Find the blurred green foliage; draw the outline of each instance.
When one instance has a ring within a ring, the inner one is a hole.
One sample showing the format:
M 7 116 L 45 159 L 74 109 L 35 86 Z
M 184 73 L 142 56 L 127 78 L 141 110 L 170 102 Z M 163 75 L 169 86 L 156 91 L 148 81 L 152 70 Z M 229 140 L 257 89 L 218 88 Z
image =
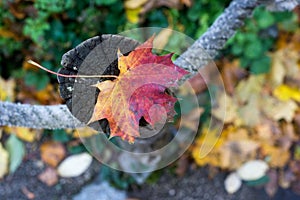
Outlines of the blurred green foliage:
M 226 55 L 232 55 L 232 56 L 240 59 L 241 66 L 245 68 L 249 69 L 249 71 L 255 74 L 259 74 L 268 72 L 270 68 L 271 62 L 267 52 L 273 49 L 276 39 L 278 35 L 279 29 L 286 31 L 292 31 L 297 28 L 297 19 L 295 14 L 291 12 L 276 12 L 272 13 L 266 10 L 262 7 L 260 7 L 255 10 L 253 14 L 253 18 L 247 20 L 244 27 L 239 30 L 233 38 L 228 41 L 227 46 L 224 51 Z
M 215 0 L 195 0 L 193 6 L 180 9 L 162 7 L 154 9 L 146 14 L 142 23 L 138 24 L 132 24 L 126 20 L 124 5 L 123 1 L 111 0 L 87 0 L 79 1 L 69 0 L 63 1 L 57 0 L 49 1 L 45 0 L 27 1 L 17 1 L 5 0 L 0 3 L 0 10 L 1 14 L 0 23 L 0 72 L 2 76 L 7 77 L 12 74 L 20 74 L 20 78 L 24 78 L 27 85 L 34 86 L 39 90 L 44 88 L 51 80 L 55 82 L 55 77 L 40 72 L 34 71 L 22 73 L 22 62 L 28 58 L 33 58 L 48 68 L 55 71 L 60 67 L 59 63 L 62 55 L 67 51 L 86 39 L 93 36 L 105 33 L 117 33 L 129 29 L 142 26 L 171 27 L 176 30 L 182 32 L 195 39 L 199 37 L 213 22 L 216 18 L 230 2 L 230 0 L 221 1 Z M 241 30 L 239 30 L 235 37 L 229 41 L 224 53 L 240 58 L 243 67 L 247 68 L 254 73 L 260 73 L 267 72 L 270 64 L 270 60 L 266 54 L 268 50 L 272 49 L 277 32 L 279 26 L 286 30 L 293 29 L 295 16 L 291 13 L 271 13 L 261 8 L 255 10 L 253 19 L 249 19 Z M 171 38 L 171 44 L 175 49 L 181 41 L 181 38 Z

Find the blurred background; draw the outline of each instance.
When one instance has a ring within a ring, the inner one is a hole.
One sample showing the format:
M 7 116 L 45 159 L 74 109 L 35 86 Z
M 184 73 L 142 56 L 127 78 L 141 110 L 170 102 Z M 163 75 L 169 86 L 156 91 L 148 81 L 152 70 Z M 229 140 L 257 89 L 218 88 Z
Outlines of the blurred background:
M 259 6 L 254 12 L 251 19 L 246 20 L 245 24 L 227 44 L 215 61 L 222 75 L 227 95 L 225 126 L 222 135 L 212 152 L 206 158 L 199 158 L 200 147 L 206 135 L 214 139 L 214 134 L 207 131 L 207 122 L 211 115 L 216 118 L 222 116 L 218 109 L 211 109 L 208 91 L 202 88 L 198 91 L 200 106 L 204 109 L 198 135 L 193 146 L 177 161 L 167 168 L 148 174 L 134 175 L 112 170 L 102 165 L 87 155 L 77 133 L 73 130 L 36 130 L 28 128 L 10 127 L 0 127 L 0 199 L 71 199 L 76 195 L 77 199 L 85 199 L 82 193 L 78 194 L 85 185 L 94 184 L 98 186 L 92 191 L 103 190 L 120 195 L 112 199 L 121 199 L 127 196 L 121 191 L 128 191 L 133 197 L 143 199 L 151 198 L 151 188 L 143 185 L 162 185 L 169 180 L 159 179 L 163 176 L 176 180 L 179 176 L 182 181 L 194 173 L 210 181 L 217 177 L 221 195 L 226 199 L 235 199 L 230 193 L 241 194 L 240 187 L 259 187 L 265 198 L 276 196 L 278 189 L 282 188 L 293 193 L 300 193 L 300 111 L 299 107 L 300 97 L 300 68 L 299 64 L 300 42 L 300 30 L 299 25 L 300 9 L 296 8 L 293 12 L 271 12 Z M 102 34 L 114 34 L 135 28 L 152 26 L 172 29 L 183 33 L 194 39 L 200 37 L 229 4 L 230 0 L 221 1 L 213 0 L 81 0 L 52 1 L 40 0 L 1 0 L 0 8 L 0 100 L 38 105 L 64 104 L 59 95 L 57 78 L 25 62 L 30 59 L 37 61 L 50 70 L 57 71 L 60 67 L 60 61 L 63 54 L 88 38 Z M 176 48 L 181 41 L 167 32 L 162 32 L 157 36 Z M 175 198 L 173 190 L 161 187 L 161 191 Z M 77 162 L 85 162 L 86 166 L 78 167 Z M 85 137 L 89 137 L 94 133 L 87 130 Z M 185 114 L 193 116 L 193 110 L 188 110 Z M 199 188 L 202 184 L 196 183 L 192 187 Z M 185 190 L 183 182 L 182 188 L 174 188 Z M 203 173 L 197 173 L 203 169 Z

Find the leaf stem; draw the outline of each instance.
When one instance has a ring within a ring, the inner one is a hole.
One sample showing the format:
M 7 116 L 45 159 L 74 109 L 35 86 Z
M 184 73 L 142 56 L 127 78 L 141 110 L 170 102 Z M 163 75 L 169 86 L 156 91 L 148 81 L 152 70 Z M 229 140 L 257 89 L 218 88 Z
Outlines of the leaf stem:
M 27 62 L 47 72 L 58 76 L 70 78 L 118 78 L 118 76 L 114 75 L 71 75 L 61 74 L 50 70 L 31 60 L 27 61 Z

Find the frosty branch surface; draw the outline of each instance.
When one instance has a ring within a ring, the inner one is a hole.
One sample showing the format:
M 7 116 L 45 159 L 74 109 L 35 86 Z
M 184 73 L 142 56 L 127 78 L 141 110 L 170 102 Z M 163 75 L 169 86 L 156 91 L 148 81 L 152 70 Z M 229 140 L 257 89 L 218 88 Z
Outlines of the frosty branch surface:
M 52 129 L 69 128 L 80 127 L 85 126 L 75 118 L 73 116 L 65 105 L 42 106 L 25 104 L 21 104 L 6 102 L 0 102 L 0 126 L 8 125 L 9 126 L 18 126 L 34 128 L 39 129 L 45 128 L 46 129 Z

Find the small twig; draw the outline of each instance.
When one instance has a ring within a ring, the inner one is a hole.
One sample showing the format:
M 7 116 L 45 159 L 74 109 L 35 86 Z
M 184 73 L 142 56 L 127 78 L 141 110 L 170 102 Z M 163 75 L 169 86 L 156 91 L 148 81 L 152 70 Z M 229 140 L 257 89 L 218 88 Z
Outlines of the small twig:
M 27 62 L 47 72 L 58 76 L 70 78 L 118 78 L 118 76 L 114 75 L 71 75 L 61 74 L 50 70 L 31 60 L 27 61 Z

